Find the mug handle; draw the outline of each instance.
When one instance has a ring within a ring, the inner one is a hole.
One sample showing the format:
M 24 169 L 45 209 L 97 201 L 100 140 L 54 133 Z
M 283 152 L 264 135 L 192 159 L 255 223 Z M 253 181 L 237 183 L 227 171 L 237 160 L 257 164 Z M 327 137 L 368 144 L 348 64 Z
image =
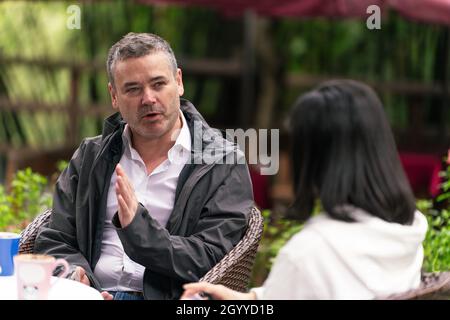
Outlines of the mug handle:
M 69 270 L 69 266 L 68 262 L 64 259 L 56 259 L 53 265 L 53 270 L 54 270 L 60 265 L 62 265 L 64 268 L 62 272 L 56 276 L 59 278 L 55 280 L 51 285 L 52 287 L 59 279 L 60 278 L 65 276 L 67 275 Z

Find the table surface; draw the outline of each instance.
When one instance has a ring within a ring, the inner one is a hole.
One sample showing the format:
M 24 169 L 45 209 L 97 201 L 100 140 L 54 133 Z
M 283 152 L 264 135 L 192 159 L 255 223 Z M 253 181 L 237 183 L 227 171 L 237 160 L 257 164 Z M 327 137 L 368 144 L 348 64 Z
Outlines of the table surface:
M 79 282 L 62 278 L 52 277 L 51 283 L 53 284 L 50 290 L 48 300 L 103 300 L 102 296 L 96 289 L 87 286 Z M 17 281 L 15 276 L 0 276 L 0 300 L 17 300 Z

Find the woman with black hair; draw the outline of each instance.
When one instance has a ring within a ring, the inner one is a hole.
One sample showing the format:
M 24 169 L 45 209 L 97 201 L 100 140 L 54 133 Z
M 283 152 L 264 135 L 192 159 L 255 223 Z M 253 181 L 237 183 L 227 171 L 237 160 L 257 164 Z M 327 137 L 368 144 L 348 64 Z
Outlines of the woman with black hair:
M 292 163 L 296 196 L 293 208 L 298 218 L 307 220 L 302 231 L 292 237 L 280 251 L 267 280 L 262 287 L 253 289 L 248 293 L 240 293 L 224 287 L 205 283 L 186 284 L 182 298 L 191 297 L 199 292 L 205 292 L 217 299 L 372 299 L 406 291 L 419 286 L 423 254 L 422 242 L 427 230 L 427 219 L 416 209 L 414 197 L 400 162 L 391 130 L 384 112 L 382 104 L 373 90 L 364 84 L 350 80 L 337 80 L 324 83 L 299 98 L 295 104 L 289 118 L 292 142 Z M 315 200 L 320 200 L 323 210 L 321 214 L 311 217 Z

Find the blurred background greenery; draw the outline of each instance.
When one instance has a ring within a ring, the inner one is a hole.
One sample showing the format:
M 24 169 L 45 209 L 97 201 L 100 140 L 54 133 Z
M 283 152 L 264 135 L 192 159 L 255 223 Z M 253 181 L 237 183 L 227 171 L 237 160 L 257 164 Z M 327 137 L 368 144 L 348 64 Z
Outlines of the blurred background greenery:
M 307 19 L 254 17 L 250 20 L 256 29 L 254 39 L 246 37 L 246 17 L 225 17 L 219 12 L 204 8 L 162 5 L 149 6 L 127 1 L 80 2 L 81 14 L 81 29 L 67 29 L 66 24 L 69 14 L 65 11 L 72 2 L 58 1 L 0 1 L 0 97 L 9 102 L 0 104 L 0 141 L 2 148 L 30 146 L 37 148 L 47 148 L 68 144 L 77 145 L 82 137 L 99 134 L 102 123 L 101 118 L 111 112 L 104 64 L 108 48 L 127 32 L 154 32 L 167 39 L 172 45 L 182 68 L 185 61 L 185 97 L 193 102 L 213 125 L 220 127 L 260 127 L 279 128 L 288 109 L 299 94 L 320 80 L 335 76 L 362 79 L 374 85 L 382 96 L 391 122 L 405 148 L 440 152 L 448 146 L 449 130 L 448 96 L 434 94 L 444 85 L 448 85 L 449 73 L 449 30 L 447 26 L 425 24 L 409 21 L 393 12 L 382 20 L 382 30 L 368 30 L 364 20 L 348 19 Z M 252 75 L 253 94 L 251 106 L 242 106 L 242 71 L 248 61 L 255 66 Z M 255 51 L 249 60 L 243 60 L 249 41 L 254 41 Z M 209 70 L 205 65 L 212 61 L 224 62 L 218 68 Z M 65 112 L 69 104 L 77 106 L 75 113 Z M 198 68 L 193 62 L 206 62 Z M 248 115 L 241 114 L 241 109 L 248 109 Z M 420 130 L 414 140 L 410 136 Z M 267 89 L 273 90 L 274 94 L 268 95 Z

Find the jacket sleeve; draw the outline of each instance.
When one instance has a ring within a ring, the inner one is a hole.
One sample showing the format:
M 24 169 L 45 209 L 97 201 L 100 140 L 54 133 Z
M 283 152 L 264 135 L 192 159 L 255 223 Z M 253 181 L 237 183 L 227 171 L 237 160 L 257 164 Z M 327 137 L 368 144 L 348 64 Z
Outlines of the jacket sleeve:
M 126 228 L 121 228 L 117 212 L 112 221 L 118 228 L 117 232 L 127 255 L 133 260 L 149 269 L 150 271 L 170 277 L 182 282 L 191 282 L 197 280 L 208 271 L 229 251 L 238 243 L 246 229 L 248 216 L 253 205 L 252 188 L 247 165 L 236 165 L 228 171 L 228 175 L 204 205 L 193 233 L 187 237 L 172 235 L 147 213 L 149 212 L 140 204 L 134 219 Z
M 74 266 L 81 266 L 86 270 L 86 274 L 94 287 L 99 287 L 98 283 L 95 279 L 89 264 L 78 248 L 76 224 L 76 193 L 78 185 L 78 179 L 85 148 L 84 140 L 72 157 L 67 168 L 62 172 L 57 181 L 54 192 L 52 213 L 48 225 L 42 227 L 36 239 L 34 252 L 49 255 L 59 258 L 64 258 L 70 264 Z

